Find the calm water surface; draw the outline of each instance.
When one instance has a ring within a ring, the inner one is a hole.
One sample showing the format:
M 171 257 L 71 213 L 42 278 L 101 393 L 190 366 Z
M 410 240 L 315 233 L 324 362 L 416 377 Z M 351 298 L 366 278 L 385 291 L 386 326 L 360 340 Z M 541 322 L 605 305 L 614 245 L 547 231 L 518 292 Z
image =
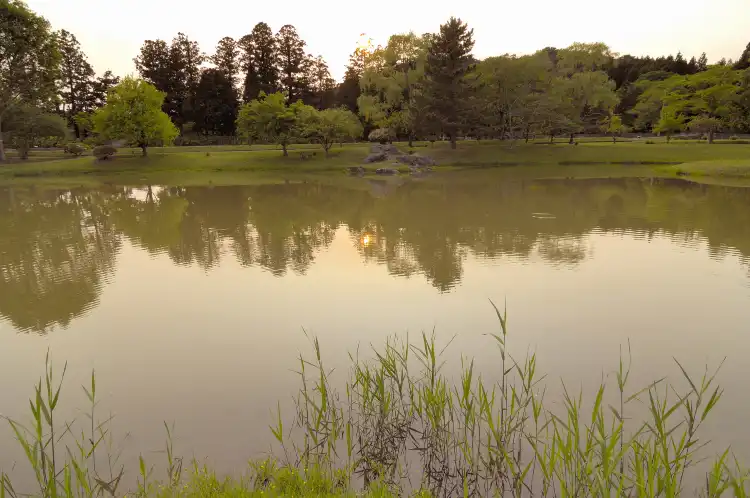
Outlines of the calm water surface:
M 115 430 L 128 437 L 122 444 L 125 460 L 161 447 L 164 420 L 176 423 L 178 452 L 205 458 L 221 470 L 232 471 L 268 449 L 270 412 L 279 399 L 286 404 L 296 388 L 295 357 L 310 348 L 303 330 L 320 338 L 328 364 L 345 371 L 348 351 L 382 344 L 389 335 L 434 330 L 441 342 L 456 337 L 448 352 L 474 357 L 488 377 L 497 374 L 498 358 L 486 336 L 498 329 L 488 300 L 508 303 L 513 349 L 520 354 L 535 348 L 553 396 L 561 378 L 573 385 L 592 386 L 616 366 L 620 345 L 630 341 L 634 358 L 634 384 L 664 376 L 677 377 L 673 356 L 697 373 L 728 358 L 719 378 L 728 392 L 704 435 L 733 448 L 750 463 L 749 399 L 745 394 L 750 365 L 750 190 L 651 180 L 511 181 L 479 172 L 428 181 L 358 180 L 344 187 L 312 183 L 205 188 L 163 187 L 57 191 L 34 189 L 0 189 L 0 414 L 24 419 L 27 400 L 49 349 L 56 365 L 69 362 L 64 416 L 81 416 L 85 396 L 77 390 L 95 368 L 105 408 L 116 415 Z M 7 428 L 0 427 L 0 467 L 9 468 L 19 457 Z

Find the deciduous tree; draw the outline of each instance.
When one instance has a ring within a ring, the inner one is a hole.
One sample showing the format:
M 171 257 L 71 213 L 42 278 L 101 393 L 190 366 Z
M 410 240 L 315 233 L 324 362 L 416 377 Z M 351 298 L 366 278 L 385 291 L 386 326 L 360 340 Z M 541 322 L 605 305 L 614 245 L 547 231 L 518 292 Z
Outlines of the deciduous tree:
M 240 110 L 237 120 L 237 130 L 240 136 L 253 140 L 262 140 L 281 145 L 284 156 L 288 156 L 287 148 L 289 144 L 303 136 L 305 132 L 305 117 L 310 115 L 316 110 L 298 101 L 287 106 L 285 94 L 278 92 L 268 95 L 261 94 L 259 100 L 254 100 L 244 105 Z
M 161 109 L 165 94 L 146 81 L 126 76 L 120 84 L 110 90 L 107 104 L 96 112 L 93 119 L 95 131 L 105 140 L 124 140 L 141 148 L 143 156 L 147 156 L 147 148 L 152 145 L 163 144 L 171 144 L 177 135 L 178 131 L 167 115 Z
M 320 111 L 309 112 L 303 115 L 305 134 L 321 144 L 325 151 L 326 157 L 328 157 L 330 149 L 335 143 L 350 139 L 356 139 L 361 137 L 363 130 L 362 125 L 357 116 L 347 109 L 343 108 L 333 108 Z
M 59 53 L 55 38 L 46 19 L 29 10 L 25 3 L 19 0 L 0 0 L 0 130 L 4 129 L 3 118 L 16 107 L 23 105 L 39 106 L 48 103 L 55 93 L 55 83 L 57 79 L 59 64 Z M 0 132 L 0 162 L 5 160 L 4 143 Z
M 64 139 L 68 131 L 66 120 L 58 115 L 45 112 L 37 107 L 26 104 L 22 104 L 13 108 L 9 113 L 6 119 L 6 129 L 10 137 L 10 141 L 17 150 L 21 159 L 27 159 L 30 150 L 41 138 L 49 138 Z
M 379 127 L 386 127 L 409 139 L 410 144 L 418 131 L 420 113 L 416 97 L 420 90 L 424 78 L 427 53 L 426 39 L 412 33 L 392 35 L 386 47 L 380 47 L 369 54 L 364 65 L 360 83 L 365 92 L 359 97 L 357 106 L 361 115 Z

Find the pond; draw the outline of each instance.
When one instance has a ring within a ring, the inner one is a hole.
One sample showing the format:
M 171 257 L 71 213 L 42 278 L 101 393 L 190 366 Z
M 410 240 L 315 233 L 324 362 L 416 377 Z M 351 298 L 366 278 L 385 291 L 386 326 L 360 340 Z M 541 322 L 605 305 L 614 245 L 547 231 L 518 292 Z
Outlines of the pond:
M 382 345 L 389 336 L 434 332 L 452 360 L 471 356 L 489 377 L 498 371 L 498 356 L 488 336 L 499 329 L 490 300 L 508 308 L 512 351 L 536 350 L 553 397 L 561 382 L 587 391 L 617 367 L 621 346 L 632 350 L 635 385 L 679 373 L 674 357 L 696 375 L 726 359 L 718 378 L 727 393 L 703 434 L 723 446 L 730 444 L 750 464 L 749 398 L 745 394 L 750 345 L 750 189 L 709 186 L 674 180 L 629 179 L 515 181 L 484 170 L 417 180 L 361 178 L 337 183 L 308 181 L 234 187 L 103 187 L 99 190 L 0 188 L 0 414 L 26 420 L 27 401 L 42 371 L 48 350 L 58 371 L 68 361 L 62 416 L 81 417 L 87 403 L 80 389 L 95 368 L 104 412 L 115 414 L 114 427 L 126 461 L 162 448 L 164 421 L 175 424 L 176 448 L 181 455 L 200 457 L 221 471 L 236 471 L 268 450 L 272 437 L 267 429 L 278 401 L 287 406 L 297 387 L 297 357 L 311 353 L 309 337 L 318 336 L 327 362 L 342 378 L 349 363 L 348 353 Z M 8 469 L 21 457 L 6 426 L 0 429 L 0 468 Z

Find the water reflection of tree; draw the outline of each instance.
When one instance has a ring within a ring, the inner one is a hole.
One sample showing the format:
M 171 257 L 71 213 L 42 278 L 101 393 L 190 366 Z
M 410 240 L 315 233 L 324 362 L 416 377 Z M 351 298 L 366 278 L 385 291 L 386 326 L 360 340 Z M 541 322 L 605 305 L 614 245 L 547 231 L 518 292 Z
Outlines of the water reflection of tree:
M 230 256 L 246 266 L 261 266 L 279 277 L 290 271 L 303 275 L 314 262 L 318 253 L 331 244 L 338 229 L 345 226 L 363 259 L 381 264 L 393 275 L 406 276 L 421 275 L 440 291 L 448 291 L 460 282 L 468 254 L 483 259 L 535 257 L 559 266 L 578 265 L 588 257 L 588 236 L 593 232 L 630 235 L 646 239 L 659 235 L 685 245 L 707 244 L 710 256 L 718 259 L 736 253 L 746 264 L 750 258 L 750 189 L 702 186 L 675 180 L 557 180 L 526 182 L 498 181 L 496 174 L 482 179 L 463 177 L 453 181 L 402 182 L 374 190 L 362 182 L 347 188 L 308 183 L 208 188 L 111 188 L 95 192 L 45 192 L 30 190 L 0 190 L 0 313 L 22 329 L 41 331 L 66 324 L 96 304 L 104 281 L 112 271 L 119 244 L 118 233 L 126 236 L 133 244 L 153 254 L 165 254 L 177 264 L 195 264 L 208 270 Z
M 119 242 L 108 217 L 107 192 L 53 192 L 17 191 L 0 188 L 0 315 L 8 319 L 20 330 L 45 333 L 57 326 L 65 327 L 75 318 L 97 305 L 103 284 L 112 273 Z

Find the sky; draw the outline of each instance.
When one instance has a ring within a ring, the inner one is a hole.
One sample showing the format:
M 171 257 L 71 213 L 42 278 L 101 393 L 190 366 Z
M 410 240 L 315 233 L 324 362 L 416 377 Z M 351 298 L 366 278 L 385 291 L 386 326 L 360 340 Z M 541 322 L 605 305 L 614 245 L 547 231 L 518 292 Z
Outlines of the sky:
M 451 16 L 459 17 L 474 29 L 474 55 L 480 58 L 508 53 L 527 54 L 548 46 L 565 47 L 574 42 L 606 42 L 616 53 L 638 55 L 667 55 L 682 51 L 686 59 L 706 52 L 711 63 L 724 58 L 737 59 L 750 40 L 750 0 L 629 0 L 625 2 L 610 2 L 599 0 L 536 0 L 532 1 L 488 0 L 419 2 L 406 0 L 380 0 L 371 3 L 337 0 L 321 1 L 289 0 L 279 3 L 230 0 L 197 1 L 193 0 L 26 0 L 30 8 L 47 18 L 55 29 L 65 29 L 76 35 L 95 70 L 100 74 L 109 69 L 120 76 L 135 73 L 133 60 L 145 39 L 171 39 L 180 31 L 198 41 L 203 51 L 211 55 L 219 39 L 228 35 L 237 39 L 250 32 L 257 22 L 264 21 L 276 32 L 283 24 L 292 24 L 307 43 L 307 51 L 316 56 L 322 54 L 336 80 L 343 77 L 349 56 L 364 33 L 376 44 L 385 44 L 391 34 L 412 31 L 417 33 L 434 32 Z

